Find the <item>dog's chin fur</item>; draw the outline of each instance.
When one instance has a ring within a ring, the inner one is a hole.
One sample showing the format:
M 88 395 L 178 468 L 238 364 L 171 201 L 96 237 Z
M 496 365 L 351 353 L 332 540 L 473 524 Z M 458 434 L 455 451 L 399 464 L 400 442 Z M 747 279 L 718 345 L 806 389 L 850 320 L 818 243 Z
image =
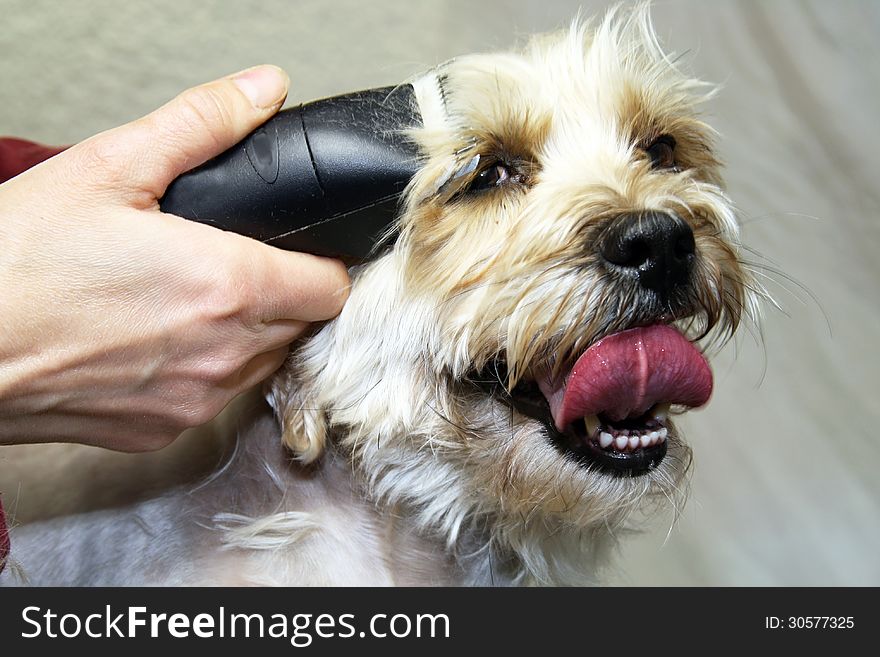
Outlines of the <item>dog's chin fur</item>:
M 225 494 L 198 498 L 200 525 L 217 528 L 238 555 L 272 548 L 263 581 L 343 583 L 347 567 L 334 554 L 386 552 L 379 560 L 419 574 L 418 562 L 440 563 L 450 576 L 442 580 L 428 573 L 410 583 L 581 584 L 594 582 L 611 549 L 635 513 L 683 496 L 691 452 L 672 428 L 664 460 L 639 477 L 610 473 L 561 449 L 546 419 L 519 411 L 510 394 L 520 385 L 560 372 L 600 338 L 633 326 L 672 321 L 688 338 L 722 342 L 754 307 L 749 291 L 756 288 L 738 258 L 738 231 L 733 208 L 723 191 L 710 129 L 697 117 L 697 107 L 712 91 L 681 73 L 658 46 L 645 6 L 624 17 L 613 11 L 598 25 L 578 21 L 564 34 L 536 38 L 522 54 L 473 55 L 456 59 L 412 82 L 424 124 L 408 132 L 421 148 L 423 165 L 406 192 L 396 241 L 378 258 L 351 270 L 352 290 L 343 312 L 296 346 L 285 369 L 272 380 L 267 396 L 281 426 L 281 439 L 300 464 L 287 463 L 274 432 L 263 422 L 259 438 L 242 435 L 236 455 L 207 487 Z M 596 239 L 616 216 L 649 210 L 673 213 L 690 225 L 697 245 L 690 286 L 662 304 L 629 281 L 610 275 L 595 250 Z M 664 133 L 675 136 L 676 169 L 656 170 L 643 149 Z M 496 162 L 507 166 L 508 182 L 477 192 L 467 191 L 482 166 Z M 322 525 L 320 507 L 320 499 L 337 509 L 336 521 Z M 481 375 L 501 371 L 491 386 L 479 385 Z M 369 566 L 347 583 L 367 583 Z M 189 511 L 178 516 L 177 523 L 196 522 Z M 248 496 L 264 499 L 259 505 L 242 504 Z M 481 164 L 472 172 L 467 168 L 477 154 Z

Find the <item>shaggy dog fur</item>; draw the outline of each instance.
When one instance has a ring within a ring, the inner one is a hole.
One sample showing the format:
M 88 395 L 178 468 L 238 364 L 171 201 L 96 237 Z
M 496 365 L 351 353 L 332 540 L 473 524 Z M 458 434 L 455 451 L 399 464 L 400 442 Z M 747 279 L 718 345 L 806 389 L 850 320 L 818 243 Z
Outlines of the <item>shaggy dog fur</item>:
M 132 507 L 92 512 L 19 527 L 12 532 L 16 574 L 9 568 L 0 581 L 91 584 L 582 584 L 594 582 L 613 542 L 635 512 L 681 495 L 691 453 L 670 424 L 666 457 L 640 477 L 608 472 L 565 451 L 546 418 L 532 410 L 536 382 L 565 370 L 598 339 L 634 326 L 666 322 L 705 346 L 721 343 L 747 314 L 754 316 L 754 285 L 740 259 L 734 207 L 723 191 L 710 128 L 696 116 L 712 89 L 683 74 L 658 45 L 646 8 L 625 16 L 613 11 L 597 24 L 579 21 L 563 34 L 535 38 L 522 53 L 462 56 L 413 81 L 424 124 L 408 132 L 420 147 L 424 163 L 404 196 L 396 240 L 377 259 L 351 270 L 352 294 L 342 313 L 294 347 L 287 367 L 275 377 L 267 394 L 275 419 L 261 398 L 239 401 L 234 450 L 224 466 L 195 488 L 180 488 Z M 685 221 L 694 233 L 695 253 L 689 284 L 662 302 L 632 281 L 609 272 L 594 246 L 616 217 L 647 211 L 669 212 Z

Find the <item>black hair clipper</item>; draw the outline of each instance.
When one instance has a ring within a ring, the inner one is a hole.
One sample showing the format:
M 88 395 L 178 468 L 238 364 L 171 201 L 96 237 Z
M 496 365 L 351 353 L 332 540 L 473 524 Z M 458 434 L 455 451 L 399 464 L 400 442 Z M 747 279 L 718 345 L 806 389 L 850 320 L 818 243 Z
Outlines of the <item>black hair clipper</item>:
M 411 85 L 362 91 L 307 103 L 278 113 L 233 148 L 174 180 L 159 203 L 162 211 L 238 233 L 281 248 L 340 258 L 349 263 L 364 261 L 377 253 L 379 241 L 391 238 L 400 195 L 418 168 L 418 150 L 403 132 L 422 123 Z

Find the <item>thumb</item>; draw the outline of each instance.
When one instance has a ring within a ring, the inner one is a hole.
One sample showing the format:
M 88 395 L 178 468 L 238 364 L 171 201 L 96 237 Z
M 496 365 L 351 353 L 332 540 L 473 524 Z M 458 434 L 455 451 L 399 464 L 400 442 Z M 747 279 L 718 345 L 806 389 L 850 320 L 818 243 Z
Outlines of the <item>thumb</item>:
M 138 165 L 129 180 L 158 199 L 176 177 L 228 149 L 277 112 L 285 100 L 290 80 L 282 69 L 269 65 L 262 65 L 189 89 L 145 117 L 111 132 L 118 143 L 126 143 L 129 158 Z

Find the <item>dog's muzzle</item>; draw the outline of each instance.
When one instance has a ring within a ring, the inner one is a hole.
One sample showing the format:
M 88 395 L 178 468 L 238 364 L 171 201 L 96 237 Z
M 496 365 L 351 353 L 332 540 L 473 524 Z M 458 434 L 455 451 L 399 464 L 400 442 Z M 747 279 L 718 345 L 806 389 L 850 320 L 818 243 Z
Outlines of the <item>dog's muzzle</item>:
M 686 222 L 672 214 L 650 211 L 622 215 L 613 221 L 603 233 L 599 241 L 599 252 L 607 268 L 624 276 L 637 279 L 641 287 L 654 292 L 662 303 L 666 303 L 678 289 L 688 284 L 695 255 L 695 244 L 693 232 Z

